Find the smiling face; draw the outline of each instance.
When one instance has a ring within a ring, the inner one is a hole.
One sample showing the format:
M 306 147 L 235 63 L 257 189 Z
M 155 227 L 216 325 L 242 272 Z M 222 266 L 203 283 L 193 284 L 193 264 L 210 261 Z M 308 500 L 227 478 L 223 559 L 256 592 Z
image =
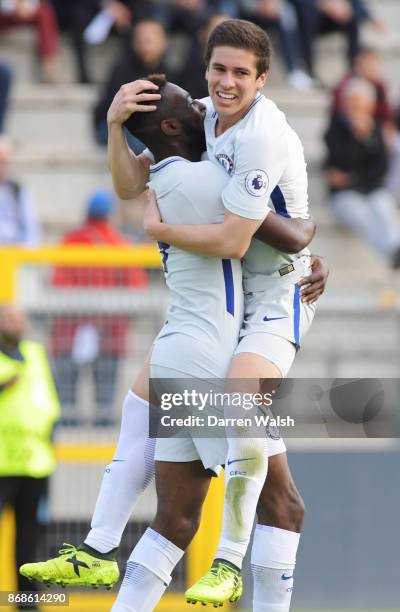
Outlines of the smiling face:
M 209 93 L 213 102 L 215 109 L 218 113 L 218 126 L 217 130 L 221 133 L 233 125 L 242 118 L 257 93 L 265 85 L 268 75 L 267 71 L 258 75 L 257 58 L 254 51 L 227 46 L 216 46 L 212 52 L 206 74 L 206 78 L 208 82 Z

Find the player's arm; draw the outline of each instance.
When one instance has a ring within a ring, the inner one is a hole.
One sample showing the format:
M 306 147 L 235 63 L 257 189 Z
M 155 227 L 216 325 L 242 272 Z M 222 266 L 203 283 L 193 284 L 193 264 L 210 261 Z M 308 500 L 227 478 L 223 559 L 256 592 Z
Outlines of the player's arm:
M 271 211 L 267 204 L 272 191 L 277 184 L 285 166 L 287 153 L 287 143 L 283 133 L 271 134 L 265 131 L 261 134 L 255 129 L 254 133 L 241 135 L 236 138 L 235 171 L 221 195 L 225 211 L 224 221 L 219 224 L 190 226 L 162 224 L 153 193 L 145 214 L 145 229 L 151 238 L 200 255 L 227 258 L 242 258 L 250 245 L 251 239 L 261 223 Z
M 297 253 L 307 246 L 311 241 L 315 234 L 316 228 L 315 221 L 311 218 L 307 219 L 297 218 L 287 218 L 272 212 L 271 212 L 262 223 L 256 232 L 255 237 L 262 242 L 280 251 L 287 253 Z
M 148 180 L 150 161 L 143 153 L 137 156 L 131 150 L 126 142 L 123 125 L 130 115 L 135 112 L 151 112 L 157 109 L 155 105 L 143 104 L 145 102 L 157 101 L 161 98 L 157 92 L 158 86 L 146 80 L 138 80 L 122 86 L 115 96 L 107 114 L 108 134 L 108 164 L 113 180 L 114 187 L 117 194 L 121 199 L 131 199 L 141 194 L 146 188 L 146 184 Z M 143 93 L 144 90 L 154 90 L 154 94 Z
M 144 229 L 153 240 L 163 242 L 193 253 L 205 256 L 225 258 L 242 258 L 249 247 L 252 236 L 260 224 L 260 220 L 245 219 L 225 210 L 225 217 L 222 223 L 198 225 L 174 225 L 162 223 L 154 191 L 150 190 L 144 220 Z

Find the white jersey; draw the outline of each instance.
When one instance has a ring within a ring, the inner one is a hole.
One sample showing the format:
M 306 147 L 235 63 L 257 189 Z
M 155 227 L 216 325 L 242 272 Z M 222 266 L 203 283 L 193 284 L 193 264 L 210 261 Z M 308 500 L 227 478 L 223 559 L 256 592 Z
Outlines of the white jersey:
M 167 315 L 167 322 L 156 339 L 152 356 L 152 364 L 177 370 L 189 376 L 206 377 L 225 377 L 233 353 L 236 347 L 243 316 L 242 275 L 240 261 L 199 256 L 160 242 L 159 247 L 161 252 L 166 282 L 171 294 L 171 301 Z M 149 187 L 156 191 L 159 208 L 164 222 L 172 224 L 195 225 L 223 222 L 224 212 L 221 200 L 221 193 L 230 179 L 223 170 L 208 161 L 193 163 L 179 157 L 171 157 L 151 166 Z
M 269 207 L 277 213 L 289 217 L 309 218 L 306 165 L 301 141 L 288 123 L 284 115 L 272 101 L 258 94 L 242 119 L 219 136 L 215 133 L 218 116 L 214 109 L 210 97 L 201 100 L 207 107 L 205 126 L 208 157 L 210 161 L 222 165 L 229 175 L 230 179 L 222 194 L 222 200 L 225 207 L 234 214 L 250 219 L 261 220 L 266 216 Z M 243 259 L 243 271 L 244 287 L 246 291 L 246 280 L 257 275 L 263 276 L 274 272 L 308 252 L 308 249 L 293 255 L 285 254 L 253 238 L 250 248 Z

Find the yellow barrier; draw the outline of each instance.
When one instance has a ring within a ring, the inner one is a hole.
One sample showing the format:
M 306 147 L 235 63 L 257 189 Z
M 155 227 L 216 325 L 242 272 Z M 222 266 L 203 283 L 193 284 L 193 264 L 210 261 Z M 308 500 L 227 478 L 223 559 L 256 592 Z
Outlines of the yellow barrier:
M 154 245 L 144 245 L 132 247 L 83 246 L 70 246 L 53 246 L 29 249 L 17 247 L 0 248 L 0 268 L 1 272 L 0 293 L 0 304 L 12 302 L 16 296 L 17 276 L 18 268 L 24 265 L 34 264 L 39 265 L 98 266 L 116 266 L 127 267 L 134 266 L 148 268 L 161 268 L 159 252 Z
M 156 268 L 161 268 L 159 252 L 154 245 L 142 245 L 133 247 L 82 246 L 53 246 L 29 249 L 16 247 L 0 248 L 0 304 L 13 303 L 17 297 L 17 281 L 19 268 L 26 265 L 110 266 Z M 217 546 L 222 516 L 223 477 L 213 480 L 204 506 L 200 528 L 188 551 L 187 560 L 187 575 L 188 583 L 195 581 L 209 566 Z M 0 590 L 15 590 L 15 572 L 9 569 L 15 567 L 13 560 L 13 545 L 15 533 L 14 516 L 8 509 L 0 520 Z M 107 444 L 101 445 L 62 444 L 57 447 L 58 462 L 107 463 L 113 455 L 113 447 Z M 165 603 L 159 610 L 177 610 L 177 595 L 170 594 L 165 597 Z

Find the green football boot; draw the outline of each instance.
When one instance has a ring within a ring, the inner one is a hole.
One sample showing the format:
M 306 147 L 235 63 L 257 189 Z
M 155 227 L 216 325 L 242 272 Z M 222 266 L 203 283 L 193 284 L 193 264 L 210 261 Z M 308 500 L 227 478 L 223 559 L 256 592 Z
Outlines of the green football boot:
M 43 582 L 47 585 L 55 584 L 63 586 L 73 585 L 98 587 L 103 585 L 109 590 L 119 580 L 119 570 L 115 555 L 115 550 L 107 554 L 101 554 L 85 544 L 78 548 L 65 542 L 59 552 L 59 556 L 48 560 L 44 562 L 26 563 L 19 568 L 19 572 L 28 579 Z
M 243 590 L 243 582 L 240 572 L 230 564 L 222 560 L 215 560 L 210 570 L 190 588 L 185 592 L 186 602 L 194 604 L 199 602 L 205 605 L 209 603 L 216 607 L 220 607 L 226 602 L 235 602 L 241 597 Z

